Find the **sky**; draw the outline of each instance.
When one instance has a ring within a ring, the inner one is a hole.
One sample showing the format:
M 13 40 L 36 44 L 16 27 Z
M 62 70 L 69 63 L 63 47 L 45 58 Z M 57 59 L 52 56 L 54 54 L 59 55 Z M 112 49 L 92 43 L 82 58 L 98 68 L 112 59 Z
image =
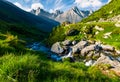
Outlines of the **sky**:
M 110 2 L 110 0 L 6 0 L 11 2 L 22 9 L 26 11 L 30 11 L 31 9 L 35 9 L 39 7 L 45 10 L 50 12 L 54 12 L 55 10 L 59 10 L 64 11 L 69 9 L 74 6 L 76 6 L 81 10 L 96 10 L 100 8 L 102 6 Z

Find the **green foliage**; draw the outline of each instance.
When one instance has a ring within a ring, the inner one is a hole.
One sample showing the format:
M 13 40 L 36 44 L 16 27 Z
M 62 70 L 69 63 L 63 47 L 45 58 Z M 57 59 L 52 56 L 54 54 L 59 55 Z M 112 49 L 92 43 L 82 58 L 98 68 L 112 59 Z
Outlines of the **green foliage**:
M 94 23 L 83 23 L 71 24 L 68 26 L 62 26 L 55 29 L 53 31 L 47 40 L 48 43 L 51 43 L 47 45 L 51 46 L 53 43 L 60 41 L 62 41 L 66 39 L 73 40 L 78 40 L 78 41 L 82 39 L 86 39 L 100 41 L 104 43 L 104 44 L 108 44 L 113 46 L 117 48 L 118 49 L 120 49 L 120 42 L 119 44 L 120 38 L 119 39 L 120 35 L 120 29 L 114 25 L 116 24 L 112 22 L 94 22 L 96 23 L 92 22 Z M 65 35 L 66 31 L 67 33 L 69 29 L 77 29 L 79 32 L 79 34 L 73 36 L 69 36 Z M 96 29 L 95 30 L 95 26 L 99 26 L 97 27 L 102 28 L 105 30 L 100 31 Z M 104 38 L 105 34 L 111 32 L 110 36 L 108 38 Z M 98 34 L 94 34 L 97 32 L 99 32 Z
M 114 77 L 110 77 L 106 75 L 103 74 L 100 69 L 101 68 L 104 70 L 109 70 L 110 66 L 111 65 L 104 65 L 98 66 L 86 67 L 84 63 L 78 62 L 73 63 L 67 62 L 71 60 L 66 58 L 65 62 L 54 62 L 48 59 L 47 60 L 46 54 L 40 52 L 32 51 L 29 50 L 25 48 L 25 41 L 22 40 L 31 41 L 29 38 L 31 38 L 37 40 L 41 40 L 48 35 L 44 35 L 45 33 L 31 27 L 27 26 L 23 24 L 13 24 L 5 22 L 0 20 L 0 82 L 119 82 L 120 79 L 115 74 Z M 116 27 L 115 27 L 114 23 L 110 22 L 94 23 L 95 22 L 91 23 L 86 23 L 68 24 L 64 24 L 53 29 L 53 30 L 48 39 L 45 40 L 46 44 L 50 46 L 54 43 L 60 41 L 62 41 L 66 39 L 75 40 L 80 40 L 84 38 L 87 39 L 93 40 L 97 40 L 103 42 L 103 43 L 112 45 L 119 49 L 120 49 L 120 29 Z M 119 7 L 119 0 L 113 0 L 110 4 L 105 6 L 89 17 L 82 21 L 84 22 L 96 20 L 99 20 L 99 18 L 106 18 L 104 19 L 111 17 L 120 13 L 120 11 L 118 11 Z M 79 31 L 78 35 L 72 36 L 67 36 L 66 33 L 71 29 L 75 29 Z M 97 30 L 93 27 L 98 26 L 104 29 L 103 31 L 99 31 L 99 34 L 94 34 L 99 30 Z M 103 37 L 105 33 L 109 33 L 107 32 L 112 32 L 109 38 L 104 39 L 106 38 Z M 112 10 L 112 14 L 108 13 Z
M 43 41 L 49 46 L 50 46 L 54 43 L 59 41 L 63 41 L 65 38 L 66 37 L 64 28 L 66 27 L 63 26 L 59 26 L 55 28 L 54 28 L 52 33 L 50 33 L 49 37 L 45 39 L 47 40 Z
M 28 25 L 28 26 L 24 24 L 19 23 L 19 24 L 12 23 L 8 23 L 4 21 L 1 21 L 0 19 L 0 31 L 2 34 L 6 34 L 8 32 L 12 33 L 11 34 L 19 36 L 19 37 L 27 40 L 28 38 L 29 40 L 27 41 L 31 40 L 29 38 L 31 38 L 35 40 L 42 40 L 49 35 L 48 34 L 48 33 L 43 32 L 38 29 L 39 28 L 32 27 Z M 44 35 L 45 34 L 47 35 Z
M 82 20 L 82 22 L 96 21 L 97 21 L 101 18 L 104 18 L 105 19 L 113 17 L 120 14 L 120 10 L 119 12 L 120 8 L 120 4 L 119 6 L 120 2 L 119 0 L 110 0 L 112 1 L 108 4 L 104 6 L 100 9 L 88 17 Z
M 7 35 L 1 34 L 4 38 L 3 40 L 0 40 L 1 44 L 0 45 L 1 47 L 0 52 L 3 52 L 0 58 L 0 82 L 41 82 L 71 82 L 69 81 L 76 82 L 104 82 L 109 81 L 107 82 L 112 82 L 112 78 L 110 78 L 104 75 L 95 67 L 90 68 L 85 66 L 84 63 L 77 62 L 73 63 L 67 62 L 54 62 L 48 59 L 47 60 L 46 54 L 39 52 L 35 52 L 27 50 L 26 50 L 24 46 L 22 48 L 24 48 L 24 50 L 20 49 L 20 48 L 15 48 L 17 47 L 20 45 L 19 39 L 15 36 L 14 36 L 9 33 L 5 34 Z M 120 79 L 117 78 L 115 82 L 116 82 Z M 5 51 L 4 47 L 8 48 Z M 13 45 L 14 43 L 14 47 Z M 16 47 L 15 46 L 16 44 Z

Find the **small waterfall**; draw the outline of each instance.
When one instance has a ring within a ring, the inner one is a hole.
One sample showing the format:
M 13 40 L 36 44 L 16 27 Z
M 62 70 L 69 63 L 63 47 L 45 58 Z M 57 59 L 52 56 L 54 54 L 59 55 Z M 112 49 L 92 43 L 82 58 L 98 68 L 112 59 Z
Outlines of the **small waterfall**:
M 56 61 L 60 61 L 64 58 L 72 57 L 70 58 L 74 57 L 72 55 L 72 48 L 69 48 L 69 53 L 64 56 L 61 56 L 61 57 L 56 54 L 54 54 L 48 50 L 51 50 L 40 43 L 34 42 L 36 43 L 34 43 L 31 45 L 29 45 L 31 50 L 39 51 L 43 51 L 44 53 L 48 54 L 48 55 L 51 59 Z
M 63 58 L 73 57 L 72 54 L 72 48 L 70 48 L 69 51 L 69 52 L 67 55 L 60 57 Z

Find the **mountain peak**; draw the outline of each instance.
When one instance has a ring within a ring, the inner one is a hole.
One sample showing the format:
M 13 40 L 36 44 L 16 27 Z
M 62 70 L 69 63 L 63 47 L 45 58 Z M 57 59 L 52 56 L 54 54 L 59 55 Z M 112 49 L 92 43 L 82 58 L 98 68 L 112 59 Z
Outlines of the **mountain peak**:
M 73 6 L 72 9 L 73 10 L 79 10 L 77 6 Z

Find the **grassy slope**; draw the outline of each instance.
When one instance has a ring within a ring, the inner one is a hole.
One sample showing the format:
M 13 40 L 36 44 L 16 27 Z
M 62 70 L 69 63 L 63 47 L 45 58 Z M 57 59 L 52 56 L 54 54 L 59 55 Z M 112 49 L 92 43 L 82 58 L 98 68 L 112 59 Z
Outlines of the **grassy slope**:
M 5 34 L 8 32 L 9 32 L 14 35 L 16 35 L 20 38 L 26 39 L 26 38 L 30 39 L 43 40 L 43 37 L 44 39 L 47 35 L 48 33 L 42 31 L 34 27 L 29 26 L 29 25 L 22 24 L 18 23 L 20 24 L 12 23 L 8 23 L 5 21 L 1 21 L 0 19 L 0 33 Z M 44 35 L 45 33 L 46 35 Z
M 109 22 L 103 22 L 99 23 L 99 22 L 94 23 L 95 22 L 89 24 L 85 23 L 72 24 L 68 26 L 62 26 L 55 29 L 53 31 L 50 35 L 48 39 L 49 40 L 45 42 L 49 43 L 47 44 L 51 46 L 52 44 L 58 41 L 62 41 L 66 39 L 75 40 L 80 40 L 84 38 L 92 40 L 95 40 L 103 42 L 103 43 L 112 45 L 119 49 L 120 49 L 120 42 L 119 44 L 120 38 L 119 39 L 120 35 L 120 30 L 119 28 L 115 26 L 115 23 Z M 81 32 L 78 33 L 80 34 L 78 34 L 74 36 L 66 36 L 66 32 L 67 32 L 71 29 L 76 29 Z M 110 37 L 105 39 L 104 36 L 105 33 L 110 33 L 108 32 L 112 32 L 111 36 Z M 99 31 L 94 28 L 95 26 L 99 26 L 99 27 L 104 29 L 103 31 Z M 98 31 L 100 33 L 96 34 L 94 34 Z
M 115 22 L 92 22 L 89 24 L 85 22 L 96 21 L 97 21 L 101 18 L 104 18 L 105 19 L 113 17 L 120 14 L 120 1 L 118 0 L 112 0 L 110 3 L 102 7 L 102 8 L 95 12 L 93 14 L 86 18 L 82 20 L 82 22 L 76 24 L 72 24 L 68 26 L 61 26 L 58 28 L 54 29 L 49 38 L 48 39 L 50 42 L 47 41 L 50 46 L 54 43 L 58 41 L 61 41 L 65 39 L 78 40 L 80 40 L 84 38 L 95 40 L 98 40 L 104 43 L 106 43 L 114 46 L 119 49 L 120 49 L 120 42 L 119 44 L 120 38 L 119 40 L 120 35 L 119 32 L 120 34 L 120 29 L 115 26 L 114 23 Z M 77 30 L 81 32 L 78 35 L 74 36 L 66 36 L 65 33 L 69 31 L 67 30 L 71 30 L 69 29 L 77 29 Z M 96 28 L 94 28 L 96 25 L 102 28 L 104 28 L 104 31 L 98 32 L 100 33 L 96 35 L 94 34 L 98 31 L 94 29 Z M 109 33 L 107 32 L 112 32 L 111 37 L 110 37 L 106 39 L 103 38 L 103 36 L 105 33 Z M 110 13 L 111 12 L 113 13 Z
M 99 67 L 87 67 L 82 63 L 70 63 L 66 61 L 67 62 L 54 62 L 48 59 L 47 59 L 45 54 L 40 52 L 34 52 L 29 50 L 25 48 L 25 42 L 17 37 L 24 38 L 28 37 L 33 38 L 37 35 L 41 36 L 41 34 L 37 34 L 37 29 L 34 29 L 30 28 L 29 30 L 25 28 L 21 28 L 24 27 L 26 27 L 26 25 L 16 24 L 18 25 L 14 24 L 7 23 L 4 21 L 0 21 L 0 82 L 71 82 L 97 82 L 117 82 L 119 81 L 118 77 L 114 77 L 110 78 L 109 77 L 104 75 L 100 72 Z M 55 28 L 49 39 L 48 43 L 51 44 L 57 41 L 60 41 L 66 39 L 76 40 L 80 40 L 81 38 L 86 37 L 91 39 L 95 38 L 96 40 L 99 39 L 104 41 L 107 41 L 102 38 L 100 38 L 104 32 L 108 32 L 114 29 L 115 28 L 115 33 L 118 33 L 119 35 L 119 31 L 118 28 L 116 28 L 113 23 L 97 23 L 89 24 L 80 23 L 76 24 L 72 24 L 69 26 L 60 26 L 59 28 Z M 65 36 L 65 33 L 70 29 L 71 29 L 74 28 L 82 32 L 75 36 Z M 94 30 L 93 26 L 98 25 L 107 30 L 105 30 L 99 33 L 102 33 L 94 36 L 94 34 L 93 36 L 95 30 Z M 84 32 L 89 35 L 87 35 L 87 36 L 83 34 Z M 113 40 L 118 37 L 113 37 L 112 41 Z M 84 29 L 84 26 L 86 26 L 86 29 Z M 111 29 L 108 29 L 108 27 L 111 27 Z M 89 29 L 93 29 L 93 31 L 91 30 Z M 25 34 L 28 33 L 28 35 Z M 111 42 L 109 41 L 108 41 L 106 42 Z
M 10 28 L 9 24 L 2 23 L 1 26 L 2 29 L 0 35 L 0 82 L 41 82 L 70 82 L 68 81 L 77 82 L 107 82 L 105 81 L 112 82 L 118 82 L 118 77 L 114 77 L 110 78 L 108 76 L 104 75 L 100 72 L 99 67 L 87 67 L 82 63 L 70 63 L 66 61 L 67 62 L 55 62 L 50 60 L 46 58 L 46 54 L 39 52 L 34 52 L 29 50 L 25 48 L 25 43 L 24 41 L 19 39 L 18 36 L 23 37 L 23 34 L 20 34 L 19 32 L 11 30 L 8 30 L 8 32 L 5 31 L 9 28 Z M 60 29 L 67 32 L 69 29 L 70 28 L 66 29 L 64 27 L 60 27 L 55 29 L 53 29 L 59 31 L 56 33 L 61 33 L 63 32 L 58 30 Z M 76 39 L 80 39 L 76 36 L 72 37 L 68 36 L 65 38 Z M 84 26 L 84 24 L 80 24 L 74 27 L 76 27 L 77 30 L 78 29 L 77 26 Z M 34 38 L 34 32 L 32 32 L 31 38 Z M 24 38 L 28 36 L 29 35 L 24 35 Z M 18 27 L 16 26 L 17 29 L 20 28 L 18 24 Z M 71 28 L 74 28 L 73 25 L 71 25 Z M 31 31 L 26 29 L 27 32 Z M 113 73 L 111 72 L 111 74 L 115 74 Z M 10 34 L 13 33 L 14 35 Z M 89 26 L 92 24 L 88 25 Z M 4 24 L 4 29 L 3 27 Z M 51 42 L 50 40 L 49 42 Z M 64 29 L 66 30 L 63 30 Z M 64 33 L 63 34 L 64 36 Z M 60 40 L 60 37 L 59 38 Z M 105 67 L 106 69 L 106 66 Z
M 40 17 L 38 17 L 28 12 L 26 12 L 16 6 L 11 3 L 6 1 L 7 0 L 0 0 L 0 20 L 6 21 L 7 22 L 11 23 L 15 24 L 13 23 L 18 24 L 23 24 L 29 27 L 30 26 L 35 27 L 41 30 L 42 31 L 47 32 L 51 32 L 52 28 L 58 25 L 59 23 L 55 21 L 42 16 Z
M 119 6 L 120 2 L 119 0 L 110 0 L 112 1 L 108 4 L 104 6 L 100 9 L 88 17 L 82 20 L 82 22 L 96 21 L 97 21 L 101 18 L 104 18 L 105 19 L 113 17 L 120 14 L 120 4 Z
M 0 34 L 0 82 L 70 82 L 68 81 L 77 82 L 113 82 L 113 81 L 116 82 L 119 80 L 118 77 L 114 77 L 110 78 L 108 76 L 104 75 L 100 72 L 99 67 L 87 67 L 82 63 L 78 62 L 74 63 L 69 63 L 68 61 L 64 62 L 55 62 L 48 59 L 47 60 L 46 54 L 45 54 L 41 52 L 35 52 L 25 48 L 24 41 L 19 40 L 17 37 L 18 36 L 14 36 L 8 33 L 9 34 Z M 108 69 L 108 66 L 104 65 L 105 69 L 107 67 Z M 115 74 L 113 73 L 111 72 L 111 74 Z

